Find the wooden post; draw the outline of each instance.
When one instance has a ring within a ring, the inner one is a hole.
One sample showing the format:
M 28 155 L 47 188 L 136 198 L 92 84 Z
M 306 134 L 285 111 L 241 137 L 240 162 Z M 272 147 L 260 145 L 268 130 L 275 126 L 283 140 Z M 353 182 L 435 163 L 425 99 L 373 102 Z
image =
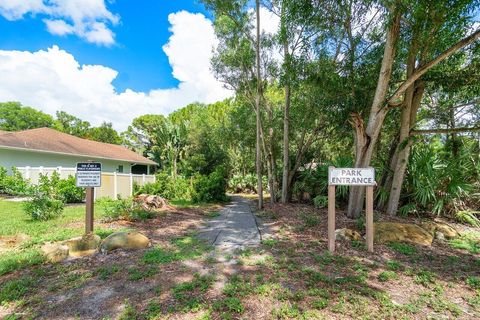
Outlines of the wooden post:
M 94 211 L 94 189 L 93 187 L 90 187 L 86 188 L 86 220 L 85 234 L 89 234 L 93 233 L 93 229 Z
M 366 189 L 366 234 L 367 248 L 369 252 L 373 252 L 373 240 L 374 236 L 373 223 L 373 186 L 367 186 Z
M 328 249 L 332 254 L 335 250 L 335 189 L 336 189 L 335 185 L 329 185 L 328 188 Z

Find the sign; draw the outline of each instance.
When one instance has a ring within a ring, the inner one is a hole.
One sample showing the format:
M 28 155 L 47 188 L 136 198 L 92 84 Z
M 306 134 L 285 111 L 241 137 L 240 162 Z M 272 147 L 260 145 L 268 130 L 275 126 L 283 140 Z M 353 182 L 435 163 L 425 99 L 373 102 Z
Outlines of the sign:
M 328 185 L 343 185 L 372 186 L 376 185 L 375 178 L 375 172 L 374 168 L 338 168 L 330 167 L 328 174 Z
M 77 163 L 76 170 L 76 187 L 101 187 L 101 163 L 89 162 L 84 163 Z

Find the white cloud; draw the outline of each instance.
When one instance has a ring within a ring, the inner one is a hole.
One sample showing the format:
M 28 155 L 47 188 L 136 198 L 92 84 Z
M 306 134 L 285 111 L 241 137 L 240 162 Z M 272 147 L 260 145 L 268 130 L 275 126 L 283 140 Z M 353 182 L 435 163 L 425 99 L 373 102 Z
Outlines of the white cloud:
M 119 16 L 112 13 L 107 9 L 104 0 L 0 0 L 0 14 L 9 20 L 15 20 L 22 19 L 26 14 L 37 15 L 42 15 L 48 18 L 43 19 L 49 32 L 55 35 L 63 35 L 74 34 L 90 42 L 101 45 L 111 45 L 115 43 L 114 37 L 114 33 L 109 29 L 109 25 L 116 25 L 119 21 Z
M 48 49 L 34 52 L 0 50 L 0 101 L 19 101 L 26 105 L 38 108 L 53 115 L 57 110 L 63 110 L 97 125 L 104 121 L 112 122 L 117 129 L 124 130 L 136 116 L 149 113 L 166 114 L 195 101 L 209 103 L 223 99 L 231 95 L 214 77 L 210 69 L 210 62 L 213 47 L 217 43 L 211 21 L 201 15 L 182 11 L 169 16 L 172 34 L 168 42 L 163 48 L 168 57 L 173 70 L 173 76 L 181 81 L 178 87 L 169 89 L 157 89 L 146 92 L 139 92 L 128 89 L 121 93 L 116 92 L 112 82 L 119 74 L 116 70 L 100 65 L 80 65 L 73 55 L 55 46 Z M 59 25 L 57 31 L 62 32 L 63 25 Z

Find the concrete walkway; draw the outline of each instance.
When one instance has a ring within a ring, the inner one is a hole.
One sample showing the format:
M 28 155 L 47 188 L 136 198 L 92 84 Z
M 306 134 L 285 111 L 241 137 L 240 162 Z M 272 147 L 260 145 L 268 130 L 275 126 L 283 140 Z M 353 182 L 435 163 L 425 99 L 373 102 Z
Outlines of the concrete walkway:
M 232 252 L 237 249 L 244 249 L 250 246 L 255 246 L 260 244 L 261 238 L 258 226 L 247 199 L 237 196 L 232 196 L 232 202 L 220 211 L 220 215 L 208 221 L 207 225 L 200 229 L 198 236 L 222 251 Z

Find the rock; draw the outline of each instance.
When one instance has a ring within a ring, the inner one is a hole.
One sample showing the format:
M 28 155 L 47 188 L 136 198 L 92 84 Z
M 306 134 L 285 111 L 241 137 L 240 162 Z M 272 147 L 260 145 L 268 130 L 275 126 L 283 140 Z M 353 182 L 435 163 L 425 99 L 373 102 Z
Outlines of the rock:
M 85 235 L 81 237 L 77 237 L 69 240 L 64 241 L 62 244 L 68 246 L 69 250 L 69 255 L 73 257 L 78 257 L 90 255 L 96 252 L 100 244 L 101 240 L 100 236 L 91 234 Z
M 435 235 L 435 238 L 440 241 L 445 241 L 445 236 L 442 232 L 438 232 L 438 230 Z
M 433 240 L 433 235 L 428 232 L 424 229 L 414 224 L 403 223 L 385 222 L 378 222 L 374 224 L 374 240 L 376 243 L 399 242 L 406 242 L 423 245 L 430 246 Z
M 47 261 L 55 263 L 62 261 L 68 257 L 69 255 L 69 247 L 60 243 L 47 243 L 43 245 L 41 249 L 47 260 Z
M 458 236 L 459 234 L 457 230 L 453 227 L 449 225 L 446 223 L 438 221 L 429 221 L 421 224 L 421 227 L 427 231 L 433 236 L 437 237 L 437 233 L 442 233 L 445 239 L 452 239 Z
M 150 211 L 163 208 L 164 207 L 168 205 L 167 201 L 163 198 L 157 195 L 140 194 L 134 198 L 135 202 L 141 205 L 142 209 L 149 211 Z
M 116 249 L 140 249 L 148 247 L 150 241 L 146 236 L 138 232 L 117 232 L 110 235 L 104 239 L 100 247 L 100 251 L 103 253 L 106 253 Z
M 343 229 L 339 229 L 335 230 L 335 239 L 338 240 L 348 240 L 353 241 L 351 240 L 358 241 L 362 239 L 361 234 L 356 231 L 351 229 L 345 228 L 341 228 Z

